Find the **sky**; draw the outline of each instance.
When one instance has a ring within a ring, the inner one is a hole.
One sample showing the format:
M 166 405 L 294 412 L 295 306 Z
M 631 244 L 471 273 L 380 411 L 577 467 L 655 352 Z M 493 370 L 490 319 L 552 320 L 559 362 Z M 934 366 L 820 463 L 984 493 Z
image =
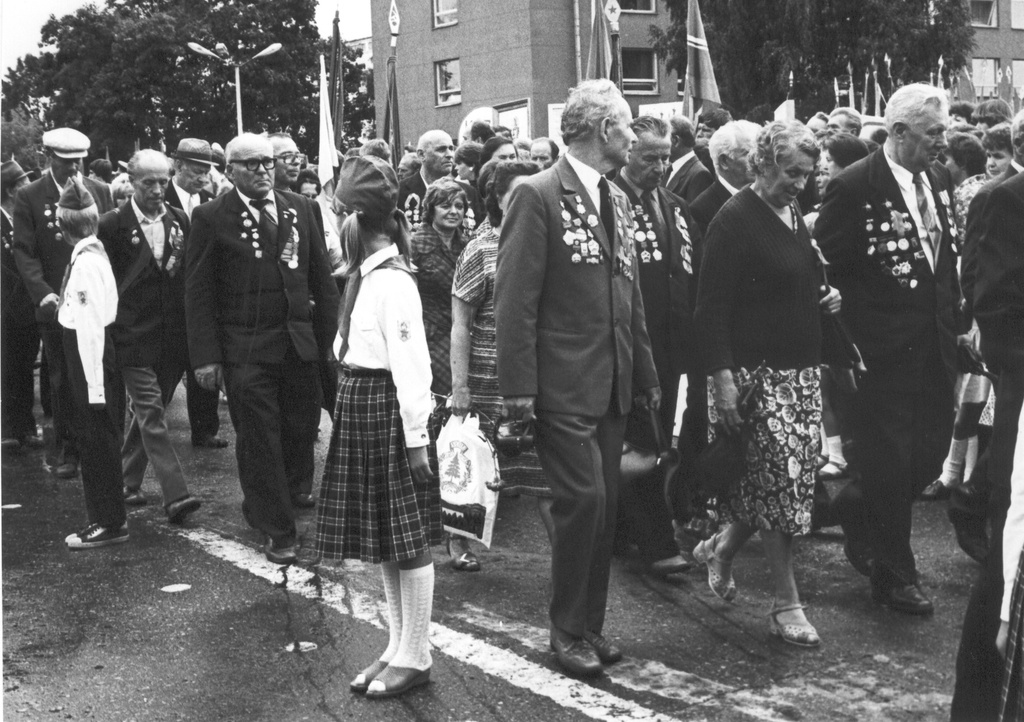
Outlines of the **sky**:
M 0 0 L 0 74 L 6 76 L 7 70 L 15 64 L 18 58 L 30 53 L 37 54 L 41 28 L 51 14 L 60 17 L 73 13 L 80 7 L 89 4 L 89 0 Z M 318 0 L 317 21 L 322 37 L 330 37 L 335 10 L 340 10 L 342 19 L 341 28 L 344 40 L 370 36 L 370 0 Z M 101 5 L 103 0 L 92 0 Z

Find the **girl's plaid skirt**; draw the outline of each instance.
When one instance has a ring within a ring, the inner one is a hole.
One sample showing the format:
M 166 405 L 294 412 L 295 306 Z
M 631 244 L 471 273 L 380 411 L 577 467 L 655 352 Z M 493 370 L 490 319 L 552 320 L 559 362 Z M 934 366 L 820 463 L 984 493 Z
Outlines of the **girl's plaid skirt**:
M 333 418 L 333 429 L 317 506 L 316 547 L 323 559 L 357 559 L 373 563 L 408 560 L 428 552 L 431 545 L 440 543 L 442 536 L 440 492 L 436 474 L 428 485 L 418 485 L 412 479 L 405 444 L 404 434 L 395 387 L 389 371 L 346 369 L 339 383 Z M 437 467 L 432 452 L 431 468 Z
M 1003 681 L 1000 722 L 1019 722 L 1024 720 L 1024 554 L 1022 554 L 1019 563 L 1011 598 L 1010 616 L 1006 657 L 1006 664 Z

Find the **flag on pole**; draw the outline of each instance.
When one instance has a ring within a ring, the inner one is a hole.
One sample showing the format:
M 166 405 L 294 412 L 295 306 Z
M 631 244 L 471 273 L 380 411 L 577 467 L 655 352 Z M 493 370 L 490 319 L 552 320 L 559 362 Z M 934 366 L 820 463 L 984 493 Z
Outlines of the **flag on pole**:
M 603 7 L 599 0 L 591 0 L 592 29 L 589 47 L 585 79 L 607 79 L 611 77 L 612 55 L 610 36 L 610 31 Z
M 835 105 L 836 108 L 840 107 L 840 90 L 838 78 L 834 76 L 834 83 Z
M 324 55 L 320 55 L 320 107 L 317 175 L 321 185 L 321 192 L 317 200 L 322 212 L 322 217 L 326 220 L 325 233 L 337 235 L 336 216 L 331 210 L 330 202 L 335 190 L 335 170 L 340 164 L 334 132 L 334 123 L 332 122 L 330 88 Z
M 698 107 L 706 103 L 721 105 L 721 100 L 714 72 L 699 7 L 699 0 L 688 0 L 687 33 L 687 74 L 685 88 L 685 96 L 690 100 L 691 112 L 695 112 Z
M 330 71 L 328 76 L 330 108 L 333 121 L 333 134 L 336 141 L 344 138 L 344 104 L 345 100 L 344 79 L 344 44 L 341 38 L 339 11 L 336 10 L 333 25 L 331 46 L 328 66 Z
M 870 82 L 870 71 L 866 67 L 865 72 L 865 78 L 864 82 L 861 109 L 862 115 L 868 115 L 868 102 Z
M 940 54 L 937 65 L 937 79 L 939 87 L 944 88 L 943 72 L 944 64 L 944 57 Z
M 404 152 L 401 144 L 396 71 L 396 63 L 397 41 L 400 25 L 400 18 L 396 2 L 392 0 L 389 16 L 389 22 L 391 33 L 391 54 L 388 58 L 386 77 L 387 81 L 383 136 L 390 146 L 392 161 L 396 169 Z
M 882 110 L 881 106 L 883 98 L 882 95 L 882 89 L 879 82 L 877 68 L 873 66 L 873 70 L 872 71 L 874 84 L 875 100 L 874 108 L 875 110 L 874 115 L 881 117 L 882 115 Z

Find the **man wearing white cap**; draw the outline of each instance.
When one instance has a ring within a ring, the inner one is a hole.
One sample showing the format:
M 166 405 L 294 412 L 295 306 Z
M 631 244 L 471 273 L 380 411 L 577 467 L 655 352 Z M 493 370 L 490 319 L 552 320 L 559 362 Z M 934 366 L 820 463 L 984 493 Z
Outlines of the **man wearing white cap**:
M 93 197 L 101 214 L 115 207 L 108 185 L 81 176 L 82 164 L 90 145 L 89 137 L 71 128 L 58 128 L 44 133 L 42 140 L 51 165 L 40 179 L 21 189 L 16 198 L 13 217 L 14 227 L 14 257 L 34 305 L 49 369 L 57 457 L 56 476 L 68 479 L 77 475 L 79 455 L 72 428 L 73 400 L 67 382 L 67 369 L 60 326 L 56 322 L 59 292 L 72 250 L 67 244 L 57 223 L 56 210 L 64 186 L 69 178 L 78 177 Z

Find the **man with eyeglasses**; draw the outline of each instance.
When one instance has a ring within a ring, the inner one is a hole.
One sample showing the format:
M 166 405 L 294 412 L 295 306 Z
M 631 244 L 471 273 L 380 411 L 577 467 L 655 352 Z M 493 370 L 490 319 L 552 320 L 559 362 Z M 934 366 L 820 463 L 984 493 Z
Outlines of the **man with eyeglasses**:
M 268 138 L 271 142 L 274 152 L 273 154 L 276 162 L 274 170 L 274 184 L 275 190 L 282 191 L 295 189 L 300 171 L 303 158 L 297 147 L 296 143 L 290 135 L 282 132 L 269 134 Z
M 257 135 L 243 134 L 233 139 L 226 148 L 226 173 L 235 188 L 195 210 L 186 250 L 186 313 L 190 355 L 198 382 L 206 389 L 226 388 L 231 419 L 236 431 L 236 458 L 244 496 L 243 514 L 249 524 L 266 535 L 265 554 L 272 563 L 287 564 L 295 562 L 296 529 L 293 502 L 303 481 L 310 477 L 319 417 L 321 390 L 318 360 L 328 360 L 336 330 L 339 298 L 321 234 L 308 200 L 288 191 L 273 190 L 276 161 L 271 140 Z
M 183 211 L 188 219 L 197 206 L 212 199 L 212 195 L 205 189 L 215 162 L 210 142 L 197 138 L 182 138 L 173 154 L 173 175 L 167 187 L 165 198 L 166 205 Z M 192 446 L 199 448 L 221 449 L 228 446 L 228 441 L 219 436 L 219 392 L 205 390 L 196 382 L 193 370 L 189 369 L 186 379 L 187 412 L 190 425 Z

